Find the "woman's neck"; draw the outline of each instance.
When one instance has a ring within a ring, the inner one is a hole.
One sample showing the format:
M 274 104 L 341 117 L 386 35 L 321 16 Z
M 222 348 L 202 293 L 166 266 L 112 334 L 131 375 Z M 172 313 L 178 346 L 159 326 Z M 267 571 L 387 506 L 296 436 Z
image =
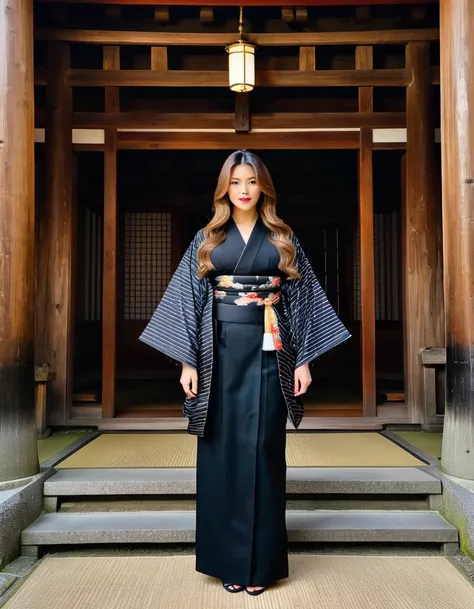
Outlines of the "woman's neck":
M 254 208 L 248 211 L 239 209 L 234 207 L 232 216 L 236 224 L 242 226 L 253 226 L 258 218 L 258 211 Z

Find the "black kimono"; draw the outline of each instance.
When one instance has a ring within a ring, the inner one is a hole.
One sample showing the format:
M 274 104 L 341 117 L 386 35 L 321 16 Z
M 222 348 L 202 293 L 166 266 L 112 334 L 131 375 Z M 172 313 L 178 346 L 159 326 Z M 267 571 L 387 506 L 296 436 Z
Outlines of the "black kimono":
M 203 280 L 195 278 L 197 268 L 196 251 L 204 237 L 203 232 L 198 233 L 173 277 L 161 302 L 140 339 L 177 360 L 198 370 L 198 397 L 185 400 L 183 412 L 189 420 L 188 430 L 198 436 L 196 529 L 196 570 L 227 582 L 248 586 L 267 586 L 288 575 L 287 540 L 285 517 L 286 487 L 285 445 L 287 416 L 298 426 L 303 414 L 302 401 L 294 396 L 294 370 L 348 338 L 349 334 L 331 307 L 296 239 L 297 264 L 302 280 L 286 280 L 278 268 L 279 252 L 267 237 L 267 229 L 259 218 L 246 246 L 232 218 L 228 223 L 226 240 L 212 252 L 211 258 L 216 270 Z

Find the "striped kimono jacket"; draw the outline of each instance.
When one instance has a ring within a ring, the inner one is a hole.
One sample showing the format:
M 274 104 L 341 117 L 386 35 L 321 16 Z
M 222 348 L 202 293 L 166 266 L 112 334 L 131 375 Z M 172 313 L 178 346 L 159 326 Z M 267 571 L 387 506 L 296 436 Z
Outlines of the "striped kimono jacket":
M 203 437 L 209 403 L 213 366 L 213 290 L 209 278 L 197 279 L 196 274 L 198 268 L 197 251 L 205 237 L 204 230 L 199 230 L 177 268 L 161 301 L 139 339 L 172 359 L 196 369 L 198 373 L 198 396 L 185 399 L 183 412 L 188 421 L 188 433 Z M 290 419 L 294 427 L 298 428 L 305 412 L 301 398 L 294 396 L 294 375 L 295 369 L 309 362 L 349 338 L 350 334 L 341 322 L 325 295 L 297 239 L 293 237 L 297 253 L 296 265 L 302 278 L 298 280 L 287 280 L 282 287 L 282 313 L 277 313 L 279 329 L 283 348 L 276 352 L 281 386 Z

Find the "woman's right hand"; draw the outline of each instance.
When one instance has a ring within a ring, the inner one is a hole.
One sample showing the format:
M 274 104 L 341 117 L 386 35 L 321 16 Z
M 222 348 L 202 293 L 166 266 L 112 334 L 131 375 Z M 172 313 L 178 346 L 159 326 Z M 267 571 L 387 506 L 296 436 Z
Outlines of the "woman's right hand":
M 198 388 L 198 380 L 197 371 L 193 368 L 182 363 L 182 372 L 180 382 L 187 397 L 192 398 L 197 396 Z

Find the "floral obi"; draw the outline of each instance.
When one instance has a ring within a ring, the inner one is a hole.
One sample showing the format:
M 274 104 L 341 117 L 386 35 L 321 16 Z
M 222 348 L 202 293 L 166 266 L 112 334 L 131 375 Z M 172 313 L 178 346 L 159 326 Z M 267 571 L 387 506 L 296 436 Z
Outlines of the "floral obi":
M 212 279 L 213 290 L 216 307 L 216 320 L 240 323 L 264 323 L 264 333 L 262 349 L 266 351 L 281 350 L 282 346 L 276 313 L 274 307 L 280 301 L 282 278 L 278 276 L 251 276 L 221 275 Z

